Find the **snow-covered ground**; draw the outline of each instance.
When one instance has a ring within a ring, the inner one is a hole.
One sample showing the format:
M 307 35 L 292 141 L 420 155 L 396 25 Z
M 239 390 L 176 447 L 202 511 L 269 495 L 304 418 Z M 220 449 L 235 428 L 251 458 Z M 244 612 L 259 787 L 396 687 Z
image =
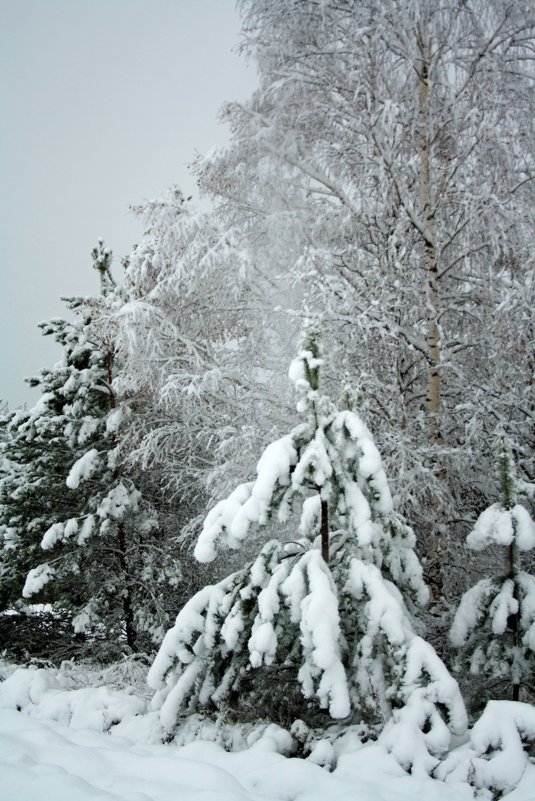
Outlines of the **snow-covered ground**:
M 157 715 L 146 711 L 145 701 L 133 694 L 108 687 L 68 687 L 65 677 L 59 683 L 52 671 L 18 670 L 0 685 L 0 798 L 4 801 L 185 801 L 371 801 L 471 801 L 474 792 L 466 783 L 446 784 L 429 778 L 408 776 L 380 744 L 368 744 L 342 754 L 332 773 L 309 761 L 283 756 L 279 753 L 283 731 L 272 726 L 249 748 L 232 754 L 213 742 L 197 741 L 181 746 L 159 743 Z M 535 766 L 528 765 L 517 788 L 503 798 L 509 801 L 535 801 Z

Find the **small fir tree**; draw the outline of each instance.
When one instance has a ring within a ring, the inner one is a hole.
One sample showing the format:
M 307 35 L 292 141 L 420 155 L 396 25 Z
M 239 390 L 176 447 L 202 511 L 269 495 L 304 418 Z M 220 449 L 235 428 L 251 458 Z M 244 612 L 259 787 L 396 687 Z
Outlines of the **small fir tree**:
M 497 471 L 500 484 L 500 500 L 482 512 L 467 539 L 467 546 L 477 552 L 491 546 L 501 546 L 506 548 L 504 572 L 500 575 L 483 579 L 463 595 L 450 632 L 450 638 L 453 644 L 462 650 L 459 661 L 462 666 L 467 666 L 473 674 L 482 674 L 512 684 L 512 699 L 518 702 L 522 685 L 530 682 L 535 670 L 535 578 L 520 568 L 520 553 L 535 549 L 535 525 L 527 509 L 518 502 L 519 496 L 525 493 L 525 485 L 517 479 L 511 446 L 503 433 L 498 438 L 496 446 Z
M 267 673 L 273 713 L 278 702 L 277 679 L 288 677 L 283 687 L 298 686 L 302 702 L 293 712 L 317 722 L 319 710 L 325 710 L 330 718 L 349 722 L 365 721 L 380 728 L 390 718 L 394 725 L 411 725 L 419 731 L 426 771 L 436 764 L 436 755 L 448 745 L 450 730 L 461 731 L 467 722 L 458 688 L 433 649 L 413 632 L 410 609 L 428 600 L 421 567 L 414 551 L 415 536 L 402 517 L 395 512 L 381 460 L 368 429 L 353 409 L 339 410 L 319 392 L 320 357 L 317 331 L 309 329 L 289 372 L 299 397 L 297 408 L 304 420 L 287 435 L 267 446 L 258 464 L 256 480 L 239 486 L 208 514 L 194 554 L 202 562 L 213 560 L 220 544 L 237 549 L 251 531 L 272 521 L 282 536 L 266 543 L 252 563 L 213 586 L 206 587 L 186 604 L 166 637 L 149 674 L 149 684 L 159 691 L 155 698 L 164 727 L 172 733 L 181 715 L 231 703 L 249 704 L 258 711 Z M 300 506 L 297 538 L 292 526 Z M 414 751 L 406 766 L 420 759 Z

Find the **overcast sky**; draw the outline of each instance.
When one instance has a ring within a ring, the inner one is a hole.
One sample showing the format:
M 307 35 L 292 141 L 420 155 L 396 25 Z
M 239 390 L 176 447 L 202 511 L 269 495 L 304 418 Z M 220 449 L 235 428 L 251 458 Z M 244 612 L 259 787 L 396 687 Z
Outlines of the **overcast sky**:
M 98 292 L 98 277 L 91 267 L 90 251 L 100 236 L 114 252 L 117 264 L 139 237 L 140 228 L 128 206 L 158 195 L 175 182 L 189 195 L 196 191 L 187 167 L 197 153 L 225 143 L 228 133 L 216 120 L 223 101 L 246 98 L 255 87 L 255 72 L 233 51 L 239 40 L 239 21 L 233 0 L 0 0 L 0 161 L 0 397 L 12 406 L 35 401 L 38 396 L 24 385 L 23 378 L 57 362 L 61 349 L 42 336 L 35 325 L 41 320 L 65 313 L 59 296 Z

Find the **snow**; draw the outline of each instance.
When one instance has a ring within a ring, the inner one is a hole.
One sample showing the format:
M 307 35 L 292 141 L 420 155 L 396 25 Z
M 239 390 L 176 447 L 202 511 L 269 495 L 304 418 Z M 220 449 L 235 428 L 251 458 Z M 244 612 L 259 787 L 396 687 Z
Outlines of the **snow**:
M 94 531 L 95 527 L 95 519 L 94 515 L 90 514 L 84 519 L 81 530 L 77 538 L 77 544 L 82 545 L 90 538 Z
M 413 637 L 407 650 L 403 692 L 405 703 L 400 709 L 396 709 L 378 739 L 396 758 L 399 763 L 414 776 L 430 775 L 447 753 L 451 745 L 451 734 L 462 736 L 467 729 L 467 716 L 457 683 L 450 674 L 430 644 L 419 637 Z M 427 684 L 423 679 L 425 675 L 429 677 Z
M 271 664 L 275 656 L 277 645 L 277 640 L 274 628 L 271 621 L 264 621 L 254 628 L 248 643 L 248 647 L 250 652 L 250 663 L 255 668 L 259 667 L 263 662 L 267 665 Z
M 521 627 L 525 632 L 523 640 L 525 645 L 535 652 L 535 577 L 523 572 L 518 575 L 519 584 L 522 589 L 524 597 L 521 609 Z
M 302 391 L 306 392 L 311 389 L 310 384 L 307 378 L 307 367 L 309 371 L 316 370 L 323 365 L 323 360 L 317 357 L 309 350 L 301 350 L 296 357 L 292 361 L 289 368 L 288 375 L 290 381 L 294 384 L 297 391 Z
M 250 662 L 253 667 L 258 667 L 263 663 L 268 665 L 273 662 L 277 647 L 277 639 L 274 627 L 275 617 L 280 610 L 279 593 L 279 588 L 287 575 L 287 565 L 282 564 L 277 566 L 267 584 L 258 595 L 258 613 L 253 624 L 251 636 L 248 643 L 248 647 L 250 654 Z
M 123 408 L 118 408 L 109 413 L 106 422 L 106 430 L 108 434 L 115 434 L 121 426 L 124 420 L 125 413 Z
M 288 372 L 288 376 L 291 382 L 298 387 L 300 386 L 304 386 L 308 389 L 309 385 L 306 379 L 306 375 L 304 359 L 301 352 L 290 364 Z
M 360 545 L 364 546 L 368 545 L 372 542 L 374 529 L 372 522 L 370 506 L 358 485 L 348 482 L 345 491 L 345 498 L 349 515 L 349 522 L 352 528 L 357 534 L 357 538 Z
M 72 622 L 73 629 L 75 633 L 82 633 L 88 631 L 94 622 L 94 609 L 93 604 L 89 601 L 77 615 L 73 617 Z
M 245 536 L 251 523 L 262 525 L 266 523 L 272 497 L 277 485 L 289 485 L 290 466 L 296 463 L 296 452 L 292 436 L 288 435 L 268 445 L 258 463 L 257 468 L 257 478 L 252 489 L 250 497 L 237 512 L 230 526 L 230 533 L 235 540 L 242 540 Z
M 28 574 L 22 592 L 22 597 L 27 598 L 34 594 L 36 594 L 52 579 L 55 574 L 55 569 L 46 563 L 44 563 L 33 569 Z
M 177 653 L 185 661 L 190 663 L 194 655 L 182 647 L 182 643 L 189 643 L 195 634 L 202 631 L 204 623 L 203 612 L 216 588 L 210 585 L 204 588 L 188 601 L 180 611 L 172 628 L 167 631 L 161 646 L 148 674 L 147 682 L 154 689 L 163 689 L 165 685 L 165 677 L 174 663 Z
M 239 485 L 227 498 L 219 502 L 208 514 L 195 549 L 195 558 L 202 562 L 209 562 L 215 558 L 217 545 L 221 538 L 229 548 L 238 548 L 246 536 L 251 525 L 265 525 L 275 491 L 279 487 L 289 486 L 291 467 L 296 463 L 297 455 L 292 435 L 287 435 L 267 446 L 257 465 L 257 477 L 255 481 Z
M 520 505 L 516 505 L 511 512 L 516 522 L 516 543 L 519 549 L 525 551 L 535 548 L 535 524 L 526 508 Z
M 387 514 L 392 511 L 392 498 L 380 455 L 369 430 L 357 413 L 349 411 L 342 411 L 337 414 L 333 423 L 334 430 L 341 433 L 344 428 L 350 435 L 343 438 L 359 450 L 358 473 L 359 477 L 365 485 L 369 483 L 376 493 L 375 507 L 380 514 Z M 351 455 L 347 452 L 346 459 Z
M 318 493 L 303 500 L 302 509 L 299 527 L 299 535 L 305 538 L 309 532 L 313 531 L 319 527 L 321 510 L 321 499 Z
M 92 732 L 76 733 L 57 724 L 25 719 L 20 713 L 10 711 L 3 715 L 0 724 L 0 740 L 4 797 L 21 801 L 155 801 L 264 801 L 295 798 L 298 792 L 302 801 L 322 801 L 348 798 L 352 785 L 317 767 L 260 750 L 250 750 L 246 753 L 228 754 L 214 744 L 196 743 L 178 749 L 162 746 L 134 745 L 126 739 Z M 393 777 L 387 777 L 385 792 L 373 796 L 365 783 L 358 801 L 409 801 L 410 794 L 396 792 Z M 428 801 L 441 797 L 435 794 L 427 794 Z M 459 799 L 452 792 L 442 798 Z
M 373 565 L 368 565 L 358 560 L 352 559 L 349 577 L 349 588 L 352 594 L 357 600 L 366 594 L 369 598 L 367 615 L 369 622 L 368 637 L 373 637 L 379 630 L 383 631 L 390 642 L 399 645 L 406 641 L 412 634 L 410 625 L 403 608 L 397 599 L 389 590 L 388 583 L 383 579 L 379 570 Z
M 472 673 L 478 673 L 486 661 L 483 649 L 483 643 L 478 642 L 478 636 L 485 627 L 489 627 L 493 634 L 498 637 L 507 633 L 509 617 L 520 612 L 520 620 L 521 648 L 535 650 L 535 578 L 526 572 L 518 571 L 514 580 L 485 578 L 464 593 L 454 618 L 450 631 L 450 641 L 458 648 L 471 641 L 477 646 L 472 655 L 471 667 Z M 521 662 L 527 658 L 517 644 L 515 659 Z M 487 648 L 487 656 L 492 659 L 492 648 Z M 506 653 L 513 654 L 505 642 L 504 647 Z M 503 669 L 495 665 L 503 674 Z
M 77 489 L 80 483 L 80 481 L 88 479 L 96 468 L 99 455 L 97 449 L 93 448 L 88 451 L 79 459 L 75 462 L 70 471 L 66 480 L 67 486 L 71 489 Z
M 64 523 L 55 523 L 51 525 L 44 535 L 41 542 L 41 547 L 46 550 L 52 548 L 56 544 L 58 540 L 63 539 L 64 527 Z
M 476 782 L 479 786 L 491 787 L 501 790 L 511 790 L 517 785 L 527 765 L 528 758 L 522 746 L 522 735 L 527 739 L 535 740 L 535 708 L 518 702 L 492 701 L 487 704 L 483 715 L 476 723 L 471 733 L 471 742 L 478 756 L 473 759 Z
M 301 636 L 305 658 L 299 674 L 305 697 L 313 695 L 307 688 L 312 689 L 314 677 L 321 674 L 317 694 L 321 706 L 327 708 L 332 718 L 339 719 L 349 715 L 351 708 L 345 670 L 340 658 L 339 640 L 340 636 L 338 601 L 335 588 L 328 568 L 317 549 L 306 554 L 301 561 L 302 566 L 306 571 L 310 591 L 302 601 Z
M 450 753 L 437 771 L 437 778 L 448 781 L 455 776 L 457 781 L 466 781 L 470 776 L 474 785 L 479 788 L 489 788 L 495 791 L 504 792 L 513 791 L 508 795 L 502 797 L 517 801 L 531 801 L 535 796 L 535 766 L 524 749 L 524 743 L 535 742 L 535 708 L 529 704 L 507 701 L 489 701 L 482 714 L 471 730 L 469 740 Z
M 98 516 L 105 519 L 109 518 L 120 519 L 124 517 L 129 510 L 136 511 L 141 492 L 133 488 L 128 489 L 121 480 L 117 485 L 111 489 L 101 501 L 97 511 Z
M 519 606 L 518 601 L 513 595 L 515 588 L 514 582 L 509 579 L 504 582 L 501 589 L 492 602 L 489 611 L 492 616 L 492 629 L 493 633 L 499 635 L 504 633 L 507 627 L 507 623 L 510 616 L 517 614 Z
M 68 539 L 78 532 L 78 520 L 75 518 L 71 518 L 65 522 L 67 523 L 54 523 L 45 533 L 41 542 L 41 546 L 45 551 L 53 548 L 58 541 L 64 541 Z
M 306 760 L 293 757 L 297 741 L 307 737 L 307 728 L 294 723 L 291 733 L 271 723 L 218 744 L 212 741 L 221 725 L 195 715 L 174 743 L 161 744 L 163 732 L 156 713 L 148 709 L 148 700 L 137 696 L 130 687 L 115 689 L 109 686 L 76 686 L 68 662 L 65 670 L 15 669 L 0 685 L 0 770 L 3 798 L 10 801 L 200 801 L 413 801 L 472 801 L 475 796 L 464 774 L 474 766 L 479 787 L 491 785 L 507 791 L 518 782 L 516 789 L 503 797 L 503 801 L 532 801 L 535 784 L 535 766 L 530 764 L 521 744 L 521 737 L 535 737 L 535 710 L 526 704 L 492 701 L 472 731 L 471 741 L 453 752 L 458 778 L 453 775 L 452 762 L 444 772 L 448 781 L 439 781 L 417 771 L 407 774 L 382 742 L 363 743 L 356 737 L 343 737 L 333 745 L 326 739 L 318 740 Z M 422 655 L 418 646 L 415 658 L 419 664 Z
M 484 510 L 477 520 L 473 530 L 467 537 L 467 545 L 474 550 L 482 550 L 491 544 L 510 545 L 514 539 L 520 550 L 526 551 L 535 547 L 535 525 L 528 512 L 522 505 L 518 504 L 511 509 L 504 508 L 500 503 L 496 503 Z
M 194 551 L 195 558 L 202 563 L 213 561 L 216 555 L 216 546 L 219 539 L 228 527 L 239 509 L 249 499 L 253 486 L 253 481 L 240 485 L 224 500 L 219 502 L 208 514 Z
M 313 439 L 304 449 L 292 475 L 292 484 L 297 488 L 302 485 L 305 485 L 308 477 L 312 484 L 318 487 L 323 487 L 332 475 L 333 471 L 331 460 L 327 451 L 327 444 L 324 432 L 321 428 L 318 428 Z

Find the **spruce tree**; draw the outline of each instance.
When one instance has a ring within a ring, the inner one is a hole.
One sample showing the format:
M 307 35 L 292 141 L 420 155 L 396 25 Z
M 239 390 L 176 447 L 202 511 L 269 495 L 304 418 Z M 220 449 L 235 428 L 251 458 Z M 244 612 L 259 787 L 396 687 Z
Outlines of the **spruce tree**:
M 339 719 L 347 723 L 364 721 L 380 729 L 388 719 L 396 725 L 414 725 L 424 743 L 428 769 L 436 764 L 436 754 L 448 742 L 450 729 L 461 730 L 465 724 L 464 709 L 458 688 L 431 646 L 413 633 L 411 610 L 428 599 L 420 565 L 414 550 L 414 532 L 395 511 L 381 460 L 367 427 L 353 409 L 338 410 L 330 400 L 319 393 L 320 357 L 317 331 L 309 327 L 289 374 L 296 388 L 302 421 L 287 435 L 267 446 L 258 464 L 256 480 L 240 485 L 208 514 L 194 554 L 201 562 L 212 561 L 220 544 L 237 549 L 251 531 L 269 525 L 279 536 L 266 542 L 254 562 L 194 596 L 179 613 L 174 627 L 168 632 L 149 674 L 149 684 L 159 691 L 156 700 L 164 727 L 171 733 L 182 715 L 226 705 L 248 706 L 258 714 L 264 694 L 272 699 L 266 714 L 273 716 L 289 685 L 300 688 L 301 706 L 296 702 L 294 713 L 316 725 Z M 283 694 L 276 693 L 280 677 L 287 677 Z
M 151 641 L 138 635 L 149 634 L 158 642 L 165 629 L 174 588 L 179 580 L 179 569 L 150 502 L 144 498 L 142 477 L 128 467 L 123 434 L 135 417 L 135 402 L 117 391 L 118 366 L 114 340 L 113 313 L 123 300 L 110 275 L 111 253 L 100 244 L 93 252 L 94 266 L 101 275 L 101 296 L 68 299 L 68 306 L 75 316 L 74 322 L 54 320 L 41 326 L 45 334 L 52 335 L 63 348 L 62 361 L 33 381 L 44 393 L 29 413 L 14 413 L 8 424 L 9 476 L 2 482 L 0 516 L 4 531 L 3 570 L 10 583 L 10 601 L 17 589 L 27 600 L 52 602 L 57 609 L 69 610 L 75 632 L 105 635 L 112 649 L 124 641 L 131 649 L 147 646 Z M 22 571 L 28 573 L 21 588 Z
M 483 579 L 464 593 L 449 633 L 452 643 L 462 650 L 459 662 L 473 673 L 499 680 L 511 686 L 511 698 L 519 701 L 522 687 L 530 682 L 535 670 L 535 578 L 521 569 L 520 554 L 535 549 L 535 525 L 527 509 L 518 502 L 526 487 L 517 479 L 511 447 L 505 434 L 499 434 L 495 449 L 497 470 L 500 486 L 500 500 L 482 512 L 467 539 L 469 549 L 479 551 L 494 546 L 505 548 L 504 570 L 501 574 Z
M 67 424 L 66 406 L 68 402 L 61 391 L 70 376 L 72 357 L 69 341 L 71 325 L 64 320 L 54 319 L 38 325 L 44 335 L 53 336 L 63 350 L 63 358 L 51 369 L 43 369 L 39 376 L 28 380 L 29 385 L 42 389 L 40 400 L 29 410 L 19 409 L 5 415 L 2 422 L 4 434 L 2 453 L 5 463 L 4 473 L 0 482 L 0 530 L 2 537 L 1 564 L 2 578 L 1 585 L 3 609 L 18 604 L 28 571 L 40 558 L 40 543 L 44 532 L 61 517 L 70 518 L 76 511 L 77 497 L 65 491 L 65 466 L 75 459 L 66 439 L 64 431 Z M 43 592 L 39 600 L 50 601 L 49 593 Z M 56 585 L 56 593 L 62 594 Z

